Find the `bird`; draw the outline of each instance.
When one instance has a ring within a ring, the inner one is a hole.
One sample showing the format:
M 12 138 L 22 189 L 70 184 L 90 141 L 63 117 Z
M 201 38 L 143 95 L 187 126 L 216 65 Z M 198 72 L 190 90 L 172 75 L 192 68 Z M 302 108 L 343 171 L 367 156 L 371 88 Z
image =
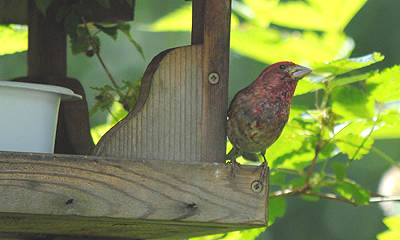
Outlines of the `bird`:
M 227 114 L 227 132 L 228 138 L 233 146 L 233 153 L 232 157 L 228 157 L 228 163 L 232 164 L 232 172 L 235 177 L 235 166 L 241 165 L 235 161 L 240 152 L 244 156 L 254 156 L 258 159 L 258 153 L 261 153 L 264 161 L 260 166 L 262 169 L 258 183 L 262 184 L 268 167 L 268 163 L 265 157 L 266 149 L 272 145 L 280 136 L 289 118 L 290 108 L 291 103 L 298 81 L 305 76 L 309 74 L 312 70 L 306 67 L 298 65 L 292 62 L 285 61 L 273 64 L 264 69 L 258 77 L 248 86 L 236 93 L 229 106 Z

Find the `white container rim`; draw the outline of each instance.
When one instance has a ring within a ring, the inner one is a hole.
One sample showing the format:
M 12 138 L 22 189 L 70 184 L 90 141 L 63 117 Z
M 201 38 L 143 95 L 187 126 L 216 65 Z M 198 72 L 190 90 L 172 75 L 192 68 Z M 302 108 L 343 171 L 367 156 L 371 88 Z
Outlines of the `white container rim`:
M 61 95 L 61 100 L 75 100 L 82 99 L 82 96 L 76 94 L 71 90 L 67 88 L 58 86 L 42 84 L 30 83 L 21 82 L 5 81 L 0 81 L 0 87 L 20 88 L 24 89 L 41 91 L 48 92 L 57 93 Z

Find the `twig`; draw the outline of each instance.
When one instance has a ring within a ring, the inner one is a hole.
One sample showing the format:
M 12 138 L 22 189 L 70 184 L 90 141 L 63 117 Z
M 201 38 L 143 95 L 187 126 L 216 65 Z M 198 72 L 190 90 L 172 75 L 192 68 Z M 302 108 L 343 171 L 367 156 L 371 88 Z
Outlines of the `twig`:
M 313 159 L 308 171 L 303 189 L 308 189 L 309 187 L 309 181 L 312 174 L 312 172 L 313 168 L 316 163 L 317 158 L 318 160 L 319 153 L 320 151 L 323 147 L 322 148 L 318 146 L 318 143 L 315 150 L 315 154 L 314 159 Z
M 329 193 L 315 193 L 303 188 L 299 188 L 299 189 L 290 190 L 288 189 L 281 191 L 274 192 L 273 194 L 270 194 L 269 199 L 279 198 L 280 197 L 297 196 L 304 195 L 317 197 L 327 199 L 334 200 L 349 204 L 354 206 L 358 205 L 353 201 L 355 200 L 350 200 L 343 198 L 337 196 L 337 195 Z
M 89 37 L 90 43 L 93 49 L 93 50 L 97 57 L 99 61 L 109 78 L 113 85 L 115 89 L 115 90 L 120 97 L 124 96 L 124 95 L 119 89 L 119 87 L 116 82 L 112 75 L 106 66 L 100 54 L 99 50 L 95 41 L 90 33 L 87 23 L 84 17 L 82 16 L 81 18 L 84 25 L 86 31 Z

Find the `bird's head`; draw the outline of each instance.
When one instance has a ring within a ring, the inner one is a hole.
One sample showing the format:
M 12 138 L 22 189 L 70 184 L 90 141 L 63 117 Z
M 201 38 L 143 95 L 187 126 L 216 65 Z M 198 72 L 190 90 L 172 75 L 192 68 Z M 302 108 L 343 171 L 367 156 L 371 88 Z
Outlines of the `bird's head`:
M 299 80 L 311 72 L 312 70 L 308 68 L 298 65 L 292 62 L 279 62 L 274 64 L 273 64 L 268 67 L 264 70 L 260 76 L 263 82 L 268 86 L 274 89 L 287 89 L 289 88 L 294 90 L 297 84 L 298 80 Z

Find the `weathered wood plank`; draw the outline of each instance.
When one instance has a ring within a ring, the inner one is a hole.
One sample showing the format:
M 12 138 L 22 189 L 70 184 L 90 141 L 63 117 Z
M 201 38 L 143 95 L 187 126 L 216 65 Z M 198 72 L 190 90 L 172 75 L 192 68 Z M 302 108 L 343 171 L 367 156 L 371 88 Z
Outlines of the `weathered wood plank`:
M 202 87 L 201 82 L 192 80 L 202 78 L 202 45 L 196 45 L 177 48 L 165 51 L 156 56 L 149 65 L 142 79 L 142 84 L 138 101 L 130 113 L 101 138 L 95 149 L 94 154 L 98 155 L 139 159 L 162 159 L 182 161 L 202 161 L 201 154 L 202 147 L 201 142 L 200 127 L 202 102 Z
M 242 166 L 236 169 L 236 178 L 232 176 L 230 166 L 214 163 L 196 163 L 172 161 L 120 159 L 90 156 L 81 156 L 0 152 L 0 236 L 10 236 L 14 234 L 65 234 L 110 237 L 127 237 L 134 238 L 187 237 L 266 226 L 268 207 L 267 200 L 268 192 L 264 189 L 258 193 L 251 189 L 251 183 L 259 178 L 260 170 L 253 166 Z
M 251 190 L 251 183 L 259 177 L 259 170 L 255 171 L 255 166 L 243 166 L 237 169 L 235 178 L 231 175 L 230 167 L 223 164 L 189 163 L 170 161 L 149 160 L 135 161 L 128 159 L 116 159 L 99 157 L 41 154 L 29 154 L 2 152 L 0 156 L 0 212 L 28 213 L 33 214 L 76 215 L 82 216 L 128 218 L 183 221 L 252 224 L 259 225 L 266 224 L 266 215 L 267 209 L 266 202 L 267 194 L 265 190 L 260 193 L 256 193 Z
M 203 73 L 202 84 L 203 98 L 201 131 L 203 152 L 202 157 L 212 162 L 220 162 L 225 159 L 226 139 L 226 121 L 228 105 L 228 91 L 229 69 L 230 43 L 230 29 L 231 7 L 231 0 L 222 0 L 218 1 L 210 0 L 203 0 L 204 14 L 204 44 Z M 211 73 L 217 74 L 219 81 L 216 83 L 210 83 L 209 78 Z
M 40 215 L 32 214 L 0 213 L 0 239 L 40 239 L 75 240 L 80 239 L 84 240 L 93 239 L 97 240 L 116 239 L 120 240 L 127 239 L 183 239 L 191 237 L 222 233 L 252 228 L 256 227 L 254 225 L 236 224 L 203 223 L 185 222 L 174 222 L 113 218 L 101 218 L 74 216 Z
M 229 50 L 231 0 L 217 1 L 208 0 L 200 1 L 195 0 L 193 7 L 193 34 L 192 43 L 199 44 L 167 50 L 161 53 L 154 58 L 149 65 L 143 77 L 138 103 L 126 117 L 103 136 L 95 148 L 94 155 L 140 159 L 152 159 L 199 162 L 225 162 L 226 136 L 226 114 L 228 106 Z M 219 81 L 209 82 L 210 73 L 216 74 Z

